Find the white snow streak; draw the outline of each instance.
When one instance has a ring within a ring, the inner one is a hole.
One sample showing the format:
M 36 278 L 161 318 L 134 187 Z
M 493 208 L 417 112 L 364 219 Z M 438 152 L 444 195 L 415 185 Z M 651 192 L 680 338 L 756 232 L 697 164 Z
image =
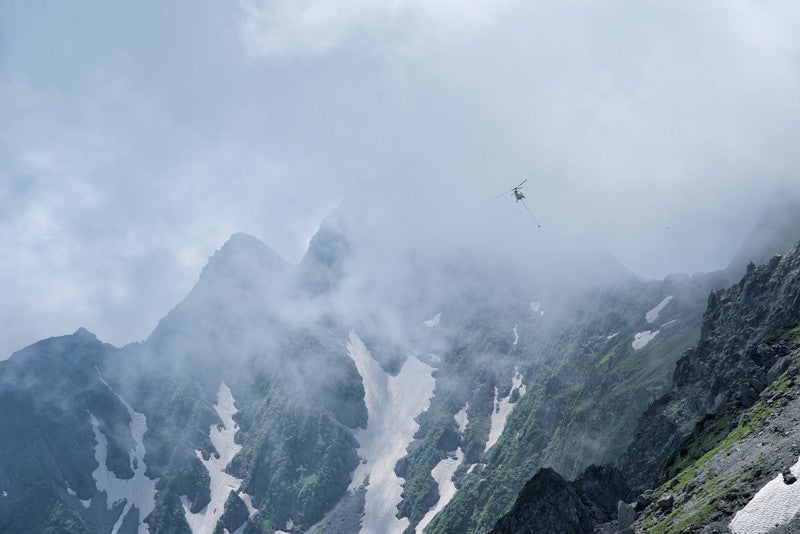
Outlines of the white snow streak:
M 107 437 L 99 430 L 99 421 L 89 412 L 96 442 L 95 457 L 99 465 L 92 474 L 98 490 L 106 492 L 107 507 L 110 511 L 117 502 L 126 501 L 123 510 L 112 528 L 112 534 L 116 534 L 121 526 L 124 519 L 133 506 L 139 510 L 138 533 L 149 533 L 149 527 L 143 520 L 154 510 L 157 479 L 150 479 L 145 476 L 146 466 L 144 459 L 146 452 L 143 437 L 147 430 L 146 416 L 133 410 L 131 406 L 113 390 L 100 374 L 98 369 L 98 378 L 117 398 L 125 407 L 131 419 L 130 431 L 135 443 L 131 465 L 134 475 L 131 479 L 118 479 L 115 474 L 109 471 L 106 466 L 107 450 Z M 81 501 L 82 505 L 88 509 L 91 504 L 91 499 Z
M 405 449 L 412 441 L 418 425 L 414 418 L 428 408 L 435 384 L 431 367 L 414 358 L 408 358 L 397 376 L 393 377 L 387 374 L 372 357 L 367 348 L 355 332 L 350 332 L 347 348 L 363 380 L 368 418 L 367 428 L 354 433 L 360 445 L 358 454 L 366 460 L 356 468 L 349 490 L 356 491 L 368 477 L 369 482 L 365 498 L 365 511 L 362 521 L 362 533 L 401 533 L 409 524 L 408 520 L 395 517 L 397 506 L 401 502 L 402 480 L 394 474 L 395 464 L 406 454 Z
M 438 485 L 439 499 L 434 507 L 430 509 L 416 527 L 416 532 L 422 533 L 424 529 L 433 519 L 449 502 L 454 496 L 457 490 L 455 485 L 452 480 L 453 475 L 464 459 L 464 452 L 460 446 L 454 453 L 448 453 L 448 456 L 437 464 L 431 472 L 431 475 Z M 454 417 L 458 425 L 459 433 L 463 434 L 468 422 L 467 412 L 468 408 L 468 404 L 466 404 Z
M 131 418 L 130 428 L 135 444 L 131 466 L 135 475 L 130 479 L 120 479 L 106 467 L 108 441 L 106 437 L 100 430 L 100 421 L 90 412 L 90 418 L 96 441 L 95 452 L 95 458 L 99 465 L 92 473 L 98 490 L 106 493 L 106 503 L 109 510 L 116 504 L 120 502 L 125 502 L 122 512 L 112 528 L 112 534 L 116 534 L 121 526 L 124 519 L 133 507 L 137 508 L 139 512 L 139 521 L 138 530 L 140 534 L 149 533 L 149 529 L 144 520 L 153 510 L 155 506 L 155 488 L 157 480 L 148 479 L 145 475 L 146 465 L 144 461 L 145 449 L 143 438 L 147 428 L 145 415 L 134 411 L 121 397 L 117 396 L 127 409 Z
M 660 330 L 653 331 L 647 330 L 645 331 L 636 333 L 633 340 L 632 344 L 633 350 L 638 350 L 646 346 L 652 339 L 656 337 Z
M 437 326 L 440 322 L 442 313 L 440 312 L 435 315 L 435 316 L 428 320 L 424 322 L 425 326 L 429 328 L 431 328 Z
M 69 483 L 65 480 L 66 490 L 67 494 L 69 495 L 77 498 L 77 493 L 70 487 Z M 84 499 L 79 499 L 83 506 L 88 509 L 90 507 L 91 503 L 91 499 L 83 500 Z
M 796 514 L 800 513 L 800 481 L 790 485 L 784 483 L 782 474 L 779 474 L 762 488 L 750 501 L 745 507 L 737 512 L 730 524 L 731 531 L 735 534 L 760 534 L 768 532 L 777 527 L 789 523 Z M 789 469 L 796 477 L 800 477 L 800 460 Z
M 238 428 L 233 419 L 238 410 L 235 406 L 235 400 L 229 387 L 223 381 L 220 385 L 217 394 L 217 402 L 214 407 L 223 424 L 221 428 L 217 425 L 210 426 L 209 436 L 214 447 L 219 454 L 218 458 L 212 454 L 208 460 L 204 459 L 200 451 L 194 451 L 209 473 L 211 501 L 204 509 L 196 513 L 191 513 L 191 504 L 186 496 L 181 496 L 185 517 L 193 532 L 203 534 L 212 532 L 223 513 L 225 503 L 231 491 L 238 492 L 243 481 L 225 472 L 225 470 L 230 462 L 242 448 L 241 444 L 236 444 L 234 439 Z M 242 492 L 238 494 L 245 503 L 251 516 L 256 512 L 248 495 Z
M 645 314 L 645 318 L 648 323 L 653 323 L 658 317 L 660 313 L 667 304 L 672 300 L 673 296 L 671 295 L 665 298 L 657 305 L 652 309 Z
M 522 382 L 522 377 L 518 370 L 515 370 L 515 374 L 512 380 L 512 387 L 508 396 L 501 400 L 498 397 L 498 391 L 495 386 L 494 410 L 491 415 L 491 423 L 489 436 L 485 447 L 484 452 L 488 451 L 498 440 L 504 429 L 507 419 L 514 407 L 510 402 L 511 394 L 514 389 L 519 389 L 519 395 L 520 399 L 526 392 L 526 387 Z
M 513 327 L 513 331 L 514 337 L 513 346 L 515 346 L 518 344 L 519 340 L 518 329 L 518 325 L 516 325 Z
M 421 533 L 433 519 L 455 495 L 457 489 L 452 480 L 453 475 L 463 460 L 464 456 L 463 450 L 459 447 L 454 453 L 438 463 L 430 473 L 438 485 L 439 499 L 434 507 L 430 509 L 416 527 L 416 532 Z
M 538 302 L 531 302 L 530 307 L 532 311 L 536 314 L 538 312 L 539 316 L 543 316 L 545 313 L 540 302 L 536 301 Z
M 609 340 L 613 339 L 615 337 L 620 333 L 618 332 L 615 333 L 607 336 L 606 335 L 606 339 Z

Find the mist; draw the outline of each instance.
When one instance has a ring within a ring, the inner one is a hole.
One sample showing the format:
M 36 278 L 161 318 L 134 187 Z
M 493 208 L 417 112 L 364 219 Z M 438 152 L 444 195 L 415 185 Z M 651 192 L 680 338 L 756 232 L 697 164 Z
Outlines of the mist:
M 299 263 L 322 220 L 334 210 L 346 215 L 350 239 L 361 254 L 342 290 L 363 284 L 363 276 L 408 281 L 395 257 L 411 255 L 426 265 L 465 255 L 536 279 L 603 254 L 640 276 L 658 279 L 671 272 L 701 272 L 725 267 L 764 210 L 777 198 L 797 195 L 800 64 L 799 8 L 790 2 L 590 2 L 391 2 L 333 1 L 143 2 L 124 7 L 88 0 L 64 6 L 39 1 L 0 7 L 0 245 L 1 321 L 0 358 L 44 337 L 72 332 L 82 325 L 117 346 L 148 337 L 160 319 L 191 290 L 208 258 L 235 232 L 252 233 L 290 263 Z M 528 204 L 542 228 L 511 198 L 510 189 L 524 179 Z M 358 300 L 341 298 L 338 307 Z

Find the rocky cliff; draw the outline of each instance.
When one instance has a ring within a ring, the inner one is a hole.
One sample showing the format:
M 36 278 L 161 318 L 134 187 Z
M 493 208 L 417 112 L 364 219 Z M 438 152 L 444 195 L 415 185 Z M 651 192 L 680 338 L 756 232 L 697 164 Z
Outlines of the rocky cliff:
M 670 390 L 651 404 L 640 419 L 627 450 L 615 460 L 625 484 L 616 495 L 621 501 L 612 522 L 594 512 L 594 500 L 607 496 L 605 492 L 583 494 L 581 499 L 574 498 L 585 474 L 573 482 L 563 482 L 542 471 L 530 482 L 538 491 L 520 495 L 512 511 L 495 525 L 498 532 L 525 532 L 513 526 L 557 518 L 571 529 L 576 516 L 584 519 L 579 531 L 694 532 L 767 532 L 777 523 L 785 530 L 795 514 L 783 503 L 771 502 L 772 517 L 761 510 L 738 513 L 768 481 L 783 471 L 787 487 L 792 483 L 798 452 L 794 440 L 800 436 L 794 429 L 800 407 L 797 397 L 797 361 L 800 351 L 800 244 L 758 267 L 751 264 L 742 280 L 728 289 L 711 291 L 703 318 L 700 340 L 677 361 Z M 754 530 L 754 523 L 768 527 Z M 572 510 L 565 518 L 564 510 Z

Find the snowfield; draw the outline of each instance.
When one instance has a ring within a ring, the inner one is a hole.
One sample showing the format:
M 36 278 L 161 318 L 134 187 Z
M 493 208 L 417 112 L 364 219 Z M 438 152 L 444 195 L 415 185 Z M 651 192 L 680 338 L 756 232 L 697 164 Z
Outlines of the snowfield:
M 363 461 L 355 470 L 349 491 L 355 491 L 366 482 L 365 508 L 361 531 L 365 533 L 402 533 L 409 524 L 408 520 L 395 517 L 401 498 L 403 480 L 394 474 L 395 464 L 406 454 L 406 450 L 419 426 L 414 418 L 428 408 L 434 389 L 435 381 L 432 375 L 433 368 L 412 357 L 407 359 L 398 375 L 394 377 L 385 372 L 373 358 L 365 345 L 355 332 L 350 332 L 347 350 L 363 380 L 368 418 L 366 429 L 360 429 L 354 434 L 360 445 L 358 452 Z
M 660 313 L 667 304 L 674 298 L 670 295 L 665 298 L 657 305 L 646 313 L 645 316 L 646 321 L 651 324 L 657 319 Z
M 130 479 L 120 479 L 112 472 L 107 469 L 106 462 L 109 442 L 100 429 L 100 421 L 89 411 L 91 422 L 95 437 L 95 458 L 99 465 L 92 473 L 98 491 L 105 492 L 107 508 L 111 510 L 116 503 L 125 502 L 122 512 L 112 528 L 112 534 L 117 534 L 125 518 L 134 506 L 139 512 L 138 533 L 149 533 L 149 527 L 143 520 L 154 510 L 157 479 L 150 479 L 145 476 L 146 466 L 144 459 L 146 452 L 143 437 L 147 431 L 146 416 L 134 411 L 128 403 L 113 391 L 107 382 L 101 376 L 100 379 L 116 397 L 120 400 L 127 410 L 131 419 L 130 431 L 136 445 L 132 451 L 131 467 L 135 475 Z M 88 508 L 92 501 L 81 501 L 84 506 Z
M 147 429 L 145 416 L 134 411 L 126 404 L 132 417 L 131 430 L 135 443 L 134 460 L 130 463 L 135 475 L 130 479 L 120 479 L 112 472 L 107 469 L 106 463 L 108 448 L 108 442 L 106 436 L 100 431 L 100 421 L 90 412 L 90 418 L 96 441 L 95 452 L 95 458 L 99 465 L 92 473 L 98 491 L 106 493 L 106 504 L 110 511 L 116 503 L 125 502 L 122 512 L 111 529 L 112 534 L 116 534 L 119 530 L 124 519 L 134 506 L 139 512 L 139 533 L 149 533 L 149 529 L 143 519 L 151 513 L 155 506 L 156 480 L 151 480 L 144 475 L 146 468 L 144 460 L 145 450 L 143 442 L 143 436 Z
M 464 452 L 460 446 L 453 454 L 448 453 L 448 457 L 440 461 L 431 472 L 431 475 L 438 485 L 439 499 L 434 507 L 430 509 L 416 527 L 416 532 L 422 533 L 424 529 L 433 519 L 450 501 L 454 496 L 457 490 L 452 478 L 458 468 L 461 464 L 464 458 Z M 468 408 L 468 402 L 454 417 L 458 426 L 459 433 L 463 435 L 468 422 L 467 412 Z
M 729 528 L 735 534 L 759 534 L 766 533 L 779 526 L 787 524 L 800 512 L 800 483 L 796 482 L 790 485 L 784 483 L 782 474 L 778 474 L 775 478 L 766 484 L 750 501 L 745 507 L 737 512 L 731 522 Z M 793 475 L 800 478 L 800 458 L 790 469 Z
M 209 430 L 209 436 L 214 447 L 219 454 L 218 458 L 212 454 L 208 460 L 204 459 L 200 451 L 194 451 L 209 473 L 211 501 L 204 509 L 196 513 L 191 513 L 191 503 L 185 495 L 181 497 L 185 517 L 193 533 L 199 534 L 212 533 L 224 511 L 224 506 L 231 491 L 238 492 L 243 481 L 225 472 L 225 470 L 230 462 L 242 448 L 234 439 L 238 428 L 233 419 L 238 410 L 235 406 L 235 400 L 229 387 L 223 381 L 220 385 L 217 394 L 217 402 L 213 407 L 224 424 L 221 428 L 217 425 L 211 426 Z M 257 511 L 253 506 L 250 496 L 242 492 L 238 494 L 246 504 L 250 518 Z
M 518 370 L 515 370 L 515 374 L 512 380 L 512 387 L 508 396 L 502 399 L 498 399 L 498 390 L 495 386 L 494 410 L 491 415 L 491 423 L 489 436 L 483 452 L 487 451 L 497 442 L 503 431 L 508 417 L 515 406 L 510 402 L 511 394 L 515 389 L 519 389 L 519 393 L 520 399 L 526 392 L 526 387 L 522 382 L 522 377 Z
M 645 347 L 650 341 L 652 341 L 661 330 L 650 331 L 649 329 L 645 331 L 636 333 L 633 340 L 632 344 L 633 350 L 638 350 Z

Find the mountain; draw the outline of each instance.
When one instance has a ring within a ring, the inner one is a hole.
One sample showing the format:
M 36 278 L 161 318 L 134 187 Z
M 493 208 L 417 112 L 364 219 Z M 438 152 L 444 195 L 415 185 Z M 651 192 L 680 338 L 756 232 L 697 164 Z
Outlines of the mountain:
M 727 354 L 739 340 L 753 341 L 775 334 L 780 315 L 777 271 L 753 266 L 742 284 L 728 271 L 647 281 L 636 277 L 606 255 L 583 249 L 573 269 L 564 263 L 554 279 L 465 253 L 436 256 L 353 243 L 348 219 L 336 214 L 324 221 L 300 264 L 287 263 L 255 237 L 235 233 L 209 260 L 191 292 L 166 315 L 146 340 L 116 349 L 84 330 L 35 343 L 0 364 L 0 532 L 422 532 L 479 532 L 514 527 L 514 514 L 545 514 L 554 529 L 615 522 L 618 499 L 630 501 L 646 490 L 660 497 L 661 472 L 679 473 L 700 449 L 686 442 L 706 428 L 722 428 L 708 406 L 726 407 L 745 398 L 755 408 L 762 381 L 742 387 L 743 379 L 776 358 L 768 355 L 749 367 L 731 360 L 709 369 L 689 363 L 692 354 Z M 557 487 L 553 503 L 569 503 L 559 513 L 526 498 L 546 491 Z M 735 321 L 730 302 L 757 302 L 765 310 Z M 696 407 L 689 419 L 662 419 L 658 406 Z M 647 427 L 648 419 L 669 421 L 675 433 L 645 444 L 661 430 Z M 737 380 L 736 391 L 715 404 L 724 381 Z M 714 391 L 712 400 L 678 401 Z M 727 369 L 719 382 L 702 382 Z
M 599 486 L 604 489 L 585 492 L 580 502 L 564 494 L 566 487 L 576 492 L 583 478 L 593 472 L 591 468 L 574 482 L 556 479 L 545 469 L 536 474 L 517 499 L 515 506 L 495 525 L 494 532 L 548 532 L 552 530 L 521 530 L 515 525 L 540 524 L 556 515 L 566 526 L 570 520 L 559 516 L 567 506 L 576 509 L 572 516 L 589 517 L 581 526 L 584 532 L 622 531 L 637 532 L 796 532 L 798 524 L 794 482 L 799 472 L 796 422 L 800 412 L 797 388 L 798 365 L 800 361 L 800 242 L 794 248 L 760 266 L 750 264 L 744 277 L 729 289 L 713 291 L 709 296 L 699 341 L 678 360 L 669 392 L 653 402 L 642 416 L 627 450 L 615 460 L 614 480 L 624 482 Z M 618 488 L 611 498 L 620 499 L 616 514 L 590 515 L 598 498 L 609 501 L 608 487 Z

